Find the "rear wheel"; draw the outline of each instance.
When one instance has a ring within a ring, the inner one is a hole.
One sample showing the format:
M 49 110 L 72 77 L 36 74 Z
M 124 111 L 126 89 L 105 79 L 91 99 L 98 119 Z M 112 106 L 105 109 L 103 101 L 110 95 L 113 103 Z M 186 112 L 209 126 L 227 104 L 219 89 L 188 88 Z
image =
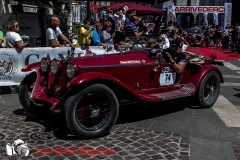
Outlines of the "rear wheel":
M 119 110 L 119 106 L 118 101 L 114 93 L 111 89 L 104 85 L 100 84 L 95 84 L 85 89 L 76 95 L 70 97 L 68 101 L 64 107 L 65 117 L 68 127 L 72 133 L 82 138 L 95 138 L 103 136 L 107 134 L 117 120 Z
M 202 81 L 197 94 L 196 97 L 198 99 L 198 103 L 200 107 L 205 108 L 209 108 L 213 106 L 217 99 L 220 91 L 220 78 L 218 74 L 214 71 L 212 71 L 206 75 Z

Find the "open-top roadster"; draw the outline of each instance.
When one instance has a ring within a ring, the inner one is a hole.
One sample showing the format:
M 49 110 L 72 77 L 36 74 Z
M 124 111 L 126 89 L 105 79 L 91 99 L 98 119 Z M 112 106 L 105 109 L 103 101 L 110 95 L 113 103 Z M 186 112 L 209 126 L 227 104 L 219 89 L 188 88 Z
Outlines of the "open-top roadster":
M 141 50 L 137 49 L 128 52 L 104 55 L 73 58 L 69 57 L 63 60 L 42 58 L 41 62 L 31 64 L 22 69 L 23 72 L 33 71 L 27 75 L 21 83 L 19 91 L 19 98 L 20 102 L 24 108 L 30 111 L 35 107 L 39 107 L 39 104 L 49 106 L 49 110 L 52 111 L 60 108 L 64 114 L 67 125 L 71 132 L 79 137 L 88 138 L 93 138 L 100 137 L 108 133 L 118 117 L 119 110 L 119 106 L 127 102 L 134 102 L 137 100 L 157 102 L 161 101 L 186 97 L 194 97 L 198 103 L 199 107 L 212 107 L 218 97 L 220 89 L 220 83 L 223 83 L 223 78 L 219 69 L 213 65 L 214 59 L 210 60 L 194 58 L 188 55 L 189 62 L 181 74 L 177 74 L 166 61 L 164 61 L 159 51 L 154 49 L 148 50 Z M 195 65 L 193 64 L 200 60 L 200 64 Z

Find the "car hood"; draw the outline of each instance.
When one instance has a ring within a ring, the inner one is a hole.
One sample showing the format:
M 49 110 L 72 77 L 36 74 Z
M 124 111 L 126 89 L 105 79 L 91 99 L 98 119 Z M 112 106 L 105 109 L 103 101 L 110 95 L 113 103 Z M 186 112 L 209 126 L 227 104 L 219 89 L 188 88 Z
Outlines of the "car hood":
M 136 50 L 137 51 L 133 50 L 135 51 L 131 51 L 122 53 L 112 54 L 108 54 L 96 56 L 88 56 L 84 57 L 70 58 L 69 60 L 75 64 L 79 67 L 88 66 L 99 66 L 108 65 L 127 64 L 138 64 L 143 62 L 146 63 L 153 62 L 157 62 L 157 59 L 153 59 L 149 58 L 149 56 L 148 52 Z

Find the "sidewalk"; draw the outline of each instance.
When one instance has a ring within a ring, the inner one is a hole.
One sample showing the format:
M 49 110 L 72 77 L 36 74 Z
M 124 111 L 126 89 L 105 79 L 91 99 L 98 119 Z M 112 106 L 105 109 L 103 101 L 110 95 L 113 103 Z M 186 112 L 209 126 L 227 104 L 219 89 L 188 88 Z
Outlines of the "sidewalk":
M 81 140 L 70 133 L 65 125 L 63 117 L 56 115 L 34 116 L 24 111 L 19 104 L 17 94 L 8 94 L 4 95 L 0 95 L 0 158 L 11 158 L 5 154 L 5 147 L 7 143 L 13 143 L 14 140 L 21 139 L 27 143 L 31 150 L 31 154 L 25 159 L 64 159 L 65 156 L 69 159 L 85 159 L 89 160 L 96 159 L 144 159 L 182 159 L 186 160 L 191 159 L 195 160 L 196 159 L 207 160 L 211 159 L 222 160 L 240 158 L 240 145 L 234 142 L 214 139 L 214 134 L 210 134 L 211 130 L 203 127 L 199 135 L 191 136 L 181 133 L 186 131 L 188 129 L 188 133 L 193 134 L 196 129 L 199 130 L 201 128 L 189 128 L 192 125 L 187 125 L 185 131 L 181 129 L 177 124 L 172 124 L 162 121 L 161 117 L 150 118 L 145 120 L 138 121 L 138 116 L 134 115 L 136 122 L 123 123 L 123 120 L 129 121 L 128 118 L 129 115 L 125 113 L 126 111 L 132 113 L 131 109 L 124 108 L 120 113 L 120 116 L 117 123 L 111 130 L 109 134 L 102 138 L 87 140 Z M 180 133 L 168 132 L 163 130 L 169 130 L 172 128 L 173 131 L 177 131 Z M 231 138 L 236 135 L 226 135 Z M 11 156 L 12 159 L 17 158 L 17 156 Z M 179 110 L 179 116 L 183 116 Z M 208 139 L 206 135 L 212 135 Z M 154 117 L 154 110 L 152 116 Z

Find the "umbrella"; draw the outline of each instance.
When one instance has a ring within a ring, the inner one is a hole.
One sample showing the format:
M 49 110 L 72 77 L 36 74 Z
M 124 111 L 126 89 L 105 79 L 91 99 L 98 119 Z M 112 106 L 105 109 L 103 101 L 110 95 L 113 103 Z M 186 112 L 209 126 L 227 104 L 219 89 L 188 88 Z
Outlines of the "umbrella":
M 161 9 L 147 6 L 138 4 L 130 3 L 117 3 L 119 4 L 114 4 L 107 6 L 106 7 L 106 8 L 110 8 L 112 10 L 117 11 L 120 7 L 125 6 L 127 6 L 129 10 L 128 11 L 136 10 L 137 13 L 146 14 L 165 14 L 166 12 L 166 11 Z

